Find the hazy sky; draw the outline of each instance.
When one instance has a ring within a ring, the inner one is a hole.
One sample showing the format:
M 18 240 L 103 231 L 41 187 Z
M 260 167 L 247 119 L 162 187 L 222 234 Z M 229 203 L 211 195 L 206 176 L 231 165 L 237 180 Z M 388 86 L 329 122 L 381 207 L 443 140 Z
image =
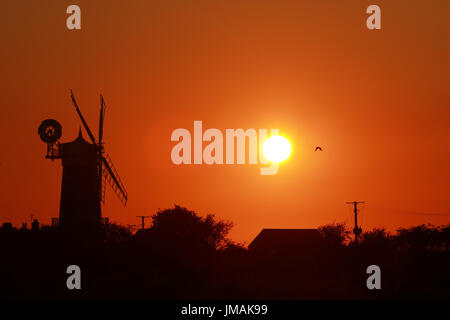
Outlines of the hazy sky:
M 102 214 L 121 224 L 137 224 L 136 215 L 152 215 L 157 209 L 179 204 L 204 215 L 210 213 L 236 224 L 230 236 L 235 240 L 248 242 L 263 228 L 310 228 L 335 221 L 352 223 L 351 208 L 344 202 L 356 200 L 368 202 L 361 209 L 362 230 L 382 225 L 389 229 L 423 223 L 444 224 L 450 221 L 450 54 L 449 1 L 366 1 L 356 0 L 334 1 L 267 0 L 75 1 L 82 9 L 82 30 L 67 31 L 65 10 L 73 1 L 4 1 L 0 23 L 1 44 L 0 147 L 0 221 L 29 222 L 31 212 L 44 224 L 58 216 L 62 162 L 43 159 L 47 148 L 36 133 L 41 120 L 53 117 L 63 125 L 62 143 L 75 140 L 80 122 L 71 104 L 69 90 L 73 89 L 91 129 L 97 133 L 100 92 L 108 105 L 105 123 L 106 151 L 110 154 L 129 193 L 129 205 L 124 209 L 109 188 Z M 202 120 L 204 129 L 211 128 L 276 128 L 292 141 L 293 153 L 275 176 L 261 176 L 256 165 L 177 166 L 171 163 L 170 152 L 175 143 L 170 141 L 171 132 L 178 127 L 193 130 L 193 120 Z M 366 27 L 366 9 L 371 3 L 381 6 L 382 31 L 369 31 Z M 313 152 L 316 145 L 323 146 L 324 152 Z

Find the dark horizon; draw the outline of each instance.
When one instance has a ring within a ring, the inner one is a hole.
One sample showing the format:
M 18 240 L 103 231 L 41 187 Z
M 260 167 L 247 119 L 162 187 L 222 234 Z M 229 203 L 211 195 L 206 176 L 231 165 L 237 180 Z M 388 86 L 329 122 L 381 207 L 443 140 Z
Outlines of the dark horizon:
M 4 260 L 0 268 L 3 286 L 2 297 L 12 299 L 224 299 L 429 299 L 448 299 L 450 280 L 450 224 L 444 227 L 418 226 L 390 234 L 382 228 L 363 232 L 358 243 L 350 239 L 350 231 L 342 224 L 333 223 L 317 229 L 264 229 L 248 248 L 228 238 L 233 223 L 219 220 L 213 216 L 201 217 L 186 208 L 176 207 L 158 211 L 152 218 L 152 226 L 132 234 L 129 229 L 113 224 L 105 224 L 96 229 L 32 226 L 34 230 L 12 229 L 4 225 L 0 230 L 0 246 Z M 76 261 L 82 272 L 82 291 L 67 290 L 64 279 L 65 269 Z M 369 290 L 366 286 L 367 268 L 374 265 L 382 271 L 382 290 Z M 20 272 L 33 260 L 33 274 Z
M 332 222 L 326 223 L 315 228 L 294 228 L 290 227 L 282 228 L 274 228 L 270 226 L 263 227 L 257 234 L 257 236 L 251 239 L 249 243 L 245 242 L 235 242 L 247 246 L 264 230 L 317 230 L 325 226 L 334 225 L 343 225 L 348 232 L 352 234 L 352 239 L 348 238 L 348 243 L 354 241 L 354 232 L 353 230 L 354 226 L 343 221 L 337 221 L 333 220 Z M 415 225 L 408 225 L 402 226 L 393 231 L 390 230 L 382 226 L 375 227 L 370 229 L 364 228 L 366 227 L 358 223 L 358 226 L 362 228 L 362 233 L 371 232 L 378 230 L 383 230 L 388 234 L 393 236 L 401 230 L 417 228 L 424 226 L 431 228 L 443 228 L 448 227 L 450 223 L 437 225 L 425 221 Z M 32 229 L 32 222 L 36 221 L 41 228 L 56 227 L 59 219 L 55 220 L 56 225 L 54 224 L 43 224 L 36 215 L 30 214 L 30 220 L 18 224 L 14 224 L 7 220 L 0 221 L 0 225 L 11 224 L 11 227 L 16 230 L 23 229 L 24 223 L 26 227 L 25 230 L 29 230 Z M 115 221 L 109 220 L 109 217 L 102 217 L 102 224 L 108 224 L 115 225 L 128 230 L 134 234 L 140 230 L 142 230 L 142 221 L 141 216 L 138 216 L 140 223 L 123 225 Z M 151 223 L 146 218 L 152 219 L 159 211 L 170 210 L 170 208 L 160 209 L 152 215 L 145 216 L 145 229 L 148 229 L 152 227 Z M 235 224 L 232 221 L 228 221 L 234 228 Z M 184 207 L 177 204 L 174 207 Z M 216 215 L 212 214 L 213 216 L 218 217 Z

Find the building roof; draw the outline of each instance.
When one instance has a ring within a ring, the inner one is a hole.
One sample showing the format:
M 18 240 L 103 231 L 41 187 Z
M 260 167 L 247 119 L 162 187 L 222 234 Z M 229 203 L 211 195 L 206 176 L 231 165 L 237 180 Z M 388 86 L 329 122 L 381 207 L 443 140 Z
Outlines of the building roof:
M 67 144 L 71 144 L 88 145 L 92 145 L 92 144 L 85 140 L 82 134 L 82 131 L 80 126 L 79 131 L 77 138 L 74 141 L 66 143 Z
M 80 128 L 78 136 L 75 140 L 66 143 L 62 143 L 60 147 L 61 148 L 62 162 L 63 166 L 68 165 L 82 165 L 97 166 L 98 157 L 97 150 L 97 146 L 85 140 L 81 132 L 81 128 Z
M 320 232 L 316 229 L 263 229 L 253 241 L 249 244 L 248 249 L 254 251 L 279 249 L 300 248 L 299 247 L 303 248 L 314 247 L 322 242 L 323 238 Z

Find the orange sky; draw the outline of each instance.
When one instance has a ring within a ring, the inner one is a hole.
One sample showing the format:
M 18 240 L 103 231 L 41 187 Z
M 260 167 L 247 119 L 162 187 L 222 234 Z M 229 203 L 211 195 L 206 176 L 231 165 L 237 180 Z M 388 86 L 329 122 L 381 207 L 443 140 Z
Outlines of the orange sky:
M 44 159 L 46 148 L 37 135 L 37 126 L 46 118 L 56 118 L 63 126 L 62 142 L 74 140 L 80 123 L 69 98 L 69 89 L 73 88 L 79 104 L 92 130 L 97 133 L 99 100 L 98 94 L 103 93 L 108 106 L 105 123 L 106 150 L 112 158 L 129 193 L 129 205 L 124 209 L 109 188 L 102 214 L 121 224 L 137 224 L 136 215 L 147 215 L 176 203 L 203 214 L 214 213 L 219 218 L 235 222 L 231 238 L 249 242 L 263 228 L 308 228 L 335 221 L 352 223 L 350 207 L 344 202 L 356 200 L 368 202 L 361 209 L 362 230 L 382 225 L 389 229 L 423 223 L 444 224 L 450 221 L 450 59 L 450 29 L 447 22 L 450 4 L 447 0 L 421 1 L 331 1 L 267 0 L 75 1 L 82 9 L 82 31 L 68 31 L 65 25 L 66 7 L 74 1 L 28 1 L 2 3 L 0 26 L 1 41 L 0 150 L 0 221 L 10 221 L 19 226 L 33 212 L 42 223 L 50 223 L 50 218 L 58 216 L 62 163 Z M 292 141 L 293 153 L 275 176 L 261 176 L 256 165 L 175 166 L 170 160 L 171 132 L 178 127 L 193 130 L 193 120 L 203 120 L 203 128 L 277 128 Z M 376 3 L 382 8 L 382 31 L 369 31 L 365 25 L 365 7 Z M 315 145 L 323 146 L 324 152 L 313 153 Z

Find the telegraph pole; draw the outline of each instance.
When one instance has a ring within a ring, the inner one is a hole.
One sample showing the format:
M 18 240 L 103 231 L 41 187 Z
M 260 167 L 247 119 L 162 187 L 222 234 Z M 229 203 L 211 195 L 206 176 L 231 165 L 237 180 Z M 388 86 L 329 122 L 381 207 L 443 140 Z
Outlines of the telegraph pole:
M 358 225 L 357 220 L 358 208 L 358 204 L 361 204 L 366 202 L 358 201 L 354 201 L 352 202 L 346 202 L 346 204 L 352 204 L 354 207 L 354 218 L 355 226 L 353 230 L 353 232 L 355 236 L 355 243 L 357 247 L 359 244 L 359 237 L 362 232 L 362 230 Z
M 141 221 L 142 225 L 141 230 L 144 230 L 145 222 L 145 218 L 149 218 L 151 216 L 136 216 L 137 218 L 141 218 Z

